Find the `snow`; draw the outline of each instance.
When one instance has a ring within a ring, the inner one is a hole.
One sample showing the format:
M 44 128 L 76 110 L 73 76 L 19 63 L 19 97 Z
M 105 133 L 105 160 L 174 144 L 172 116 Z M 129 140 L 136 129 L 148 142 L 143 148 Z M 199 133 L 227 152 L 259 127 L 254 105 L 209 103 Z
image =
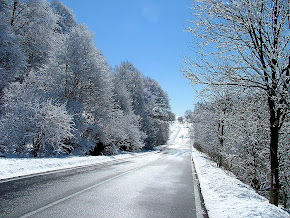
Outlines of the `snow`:
M 138 156 L 142 156 L 144 153 L 123 153 L 125 154 L 120 154 L 112 156 L 71 156 L 60 158 L 0 158 L 0 180 L 22 176 L 32 175 L 32 174 L 49 172 L 52 171 L 85 166 L 97 164 L 102 164 L 110 162 L 129 158 Z
M 200 184 L 201 192 L 210 218 L 229 217 L 274 217 L 290 217 L 288 213 L 270 204 L 267 199 L 257 194 L 250 186 L 246 185 L 240 181 L 231 173 L 222 169 L 217 167 L 215 163 L 206 155 L 192 148 L 192 156 Z M 84 157 L 72 156 L 64 158 L 0 158 L 0 180 L 15 177 L 58 170 L 95 164 L 101 164 L 144 155 L 144 158 L 157 158 L 149 155 L 157 152 L 147 152 L 146 154 L 142 153 L 133 154 L 131 153 L 120 154 L 112 156 L 88 156 Z M 168 148 L 167 153 L 178 152 L 181 154 L 188 151 L 192 144 L 188 132 L 190 128 L 190 124 L 180 124 L 176 122 L 170 127 L 170 137 L 166 146 L 159 146 L 158 149 L 162 150 Z M 135 158 L 138 160 L 142 161 L 142 158 Z
M 239 180 L 231 173 L 220 168 L 206 155 L 192 148 L 192 156 L 199 180 L 200 184 L 201 192 L 203 196 L 205 205 L 208 211 L 209 217 L 219 218 L 220 217 L 244 217 L 267 217 L 271 218 L 278 217 L 290 217 L 288 213 L 277 207 L 269 203 L 267 199 L 259 195 L 249 186 L 243 183 Z
M 111 156 L 71 156 L 60 158 L 4 158 L 0 157 L 0 180 L 22 176 L 32 175 L 32 174 L 49 172 L 52 171 L 66 169 L 76 167 L 80 167 L 89 165 L 107 163 L 111 161 L 121 160 L 128 158 L 134 158 L 138 156 L 146 155 L 150 153 L 155 153 L 157 152 L 135 153 L 131 153 L 127 153 L 119 154 Z M 181 126 L 175 125 L 171 125 L 170 130 L 170 137 L 167 145 L 172 145 L 174 148 L 175 144 L 174 141 L 177 136 Z M 156 150 L 162 150 L 166 145 L 161 146 L 157 146 Z M 145 157 L 148 159 L 149 157 Z

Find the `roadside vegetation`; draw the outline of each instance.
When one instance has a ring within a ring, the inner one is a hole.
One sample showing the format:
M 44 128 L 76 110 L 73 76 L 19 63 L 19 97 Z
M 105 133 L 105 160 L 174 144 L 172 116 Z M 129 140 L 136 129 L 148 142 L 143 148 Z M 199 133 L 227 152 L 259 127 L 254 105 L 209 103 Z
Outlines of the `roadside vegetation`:
M 187 31 L 193 34 L 195 51 L 194 55 L 185 59 L 182 71 L 198 91 L 200 101 L 196 106 L 194 112 L 187 112 L 187 117 L 193 124 L 194 131 L 195 147 L 202 151 L 207 153 L 216 161 L 218 165 L 234 172 L 240 179 L 253 187 L 260 193 L 268 197 L 271 203 L 277 206 L 281 202 L 285 208 L 289 207 L 290 189 L 290 175 L 289 116 L 290 56 L 289 52 L 290 46 L 289 41 L 290 37 L 289 18 L 290 5 L 288 0 L 269 0 L 263 1 L 249 0 L 223 1 L 217 0 L 196 0 L 192 7 L 193 18 Z
M 171 111 L 168 95 L 155 80 L 146 77 L 130 62 L 126 61 L 115 67 L 109 66 L 102 52 L 95 47 L 92 34 L 86 26 L 77 22 L 73 13 L 67 6 L 56 0 L 49 1 L 41 0 L 0 0 L 0 107 L 0 152 L 2 156 L 10 155 L 39 157 L 64 153 L 88 155 L 113 154 L 119 151 L 134 151 L 144 149 L 150 149 L 167 141 L 169 132 L 169 121 L 174 119 L 174 115 Z

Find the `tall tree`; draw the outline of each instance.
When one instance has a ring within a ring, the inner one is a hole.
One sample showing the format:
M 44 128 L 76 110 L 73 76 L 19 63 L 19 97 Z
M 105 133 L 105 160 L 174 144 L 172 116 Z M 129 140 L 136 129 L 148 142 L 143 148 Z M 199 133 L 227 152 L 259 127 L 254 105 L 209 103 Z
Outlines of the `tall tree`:
M 261 91 L 254 89 L 244 89 L 243 95 L 238 89 L 226 89 L 220 93 L 217 91 L 205 99 L 209 101 L 202 104 L 197 104 L 194 111 L 193 122 L 195 146 L 204 152 L 208 153 L 213 160 L 220 166 L 232 171 L 240 180 L 250 185 L 263 195 L 268 196 L 264 191 L 269 187 L 270 183 L 269 177 L 270 173 L 269 155 L 269 151 L 265 146 L 269 141 L 269 132 L 267 132 L 268 118 L 266 103 L 265 101 L 266 97 Z
M 290 45 L 289 41 L 290 37 L 289 18 L 290 4 L 289 0 L 268 0 L 262 1 L 250 0 L 237 0 L 233 1 L 221 0 L 197 0 L 192 7 L 194 18 L 191 22 L 193 26 L 188 28 L 188 31 L 194 34 L 197 38 L 199 47 L 201 51 L 194 60 L 185 60 L 186 67 L 182 70 L 191 81 L 193 85 L 204 84 L 206 88 L 214 86 L 228 85 L 233 86 L 254 87 L 262 90 L 267 96 L 267 101 L 269 116 L 270 141 L 269 146 L 270 152 L 271 174 L 270 203 L 278 205 L 279 183 L 279 163 L 278 156 L 279 132 L 283 126 L 285 119 L 289 119 L 289 96 Z
M 127 91 L 128 91 L 133 113 L 141 118 L 140 122 L 141 126 L 141 131 L 146 134 L 145 143 L 145 148 L 151 149 L 155 146 L 159 145 L 166 142 L 168 138 L 169 127 L 168 126 L 168 121 L 172 119 L 172 114 L 169 103 L 169 101 L 166 91 L 165 93 L 155 80 L 149 78 L 145 78 L 139 70 L 131 63 L 127 61 L 128 62 L 122 62 L 116 69 L 120 82 L 124 84 Z
M 2 143 L 5 145 L 5 149 L 13 153 L 22 153 L 26 154 L 31 150 L 34 157 L 37 157 L 40 153 L 49 153 L 70 150 L 70 147 L 63 142 L 73 136 L 73 121 L 72 116 L 68 114 L 66 109 L 65 104 L 56 103 L 52 99 L 48 99 L 41 93 L 45 92 L 42 82 L 45 78 L 41 78 L 43 75 L 32 71 L 21 83 L 17 82 L 12 83 L 5 89 L 4 102 L 5 113 L 2 117 L 0 127 Z
M 145 140 L 146 147 L 147 146 L 152 145 L 151 139 L 150 137 L 154 131 L 154 129 L 150 127 L 152 127 L 153 125 L 152 120 L 150 120 L 150 112 L 148 108 L 147 106 L 146 108 L 145 95 L 145 90 L 143 76 L 141 72 L 131 63 L 127 61 L 126 62 L 122 62 L 116 69 L 116 71 L 119 75 L 120 81 L 124 84 L 126 89 L 128 90 L 131 101 L 133 113 L 141 118 L 141 131 L 145 133 L 147 136 Z
M 140 116 L 134 114 L 132 106 L 132 99 L 130 98 L 130 94 L 126 87 L 125 83 L 121 80 L 125 79 L 118 73 L 114 73 L 114 98 L 116 107 L 122 112 L 119 116 L 122 119 L 118 122 L 120 123 L 118 128 L 124 132 L 123 137 L 120 137 L 119 143 L 119 147 L 124 150 L 134 150 L 134 148 L 140 148 L 144 146 L 145 133 L 141 131 L 141 121 Z
M 152 121 L 153 125 L 151 128 L 155 129 L 153 133 L 151 133 L 152 137 L 152 146 L 155 146 L 163 144 L 168 140 L 169 134 L 169 125 L 168 121 L 172 120 L 171 119 L 171 110 L 167 93 L 164 91 L 156 81 L 150 78 L 144 78 L 145 95 L 146 105 L 149 109 L 150 113 L 149 118 Z
M 74 115 L 74 121 L 76 125 L 75 140 L 81 150 L 86 153 L 90 153 L 96 155 L 100 154 L 105 148 L 114 144 L 120 134 L 116 125 L 120 123 L 115 120 L 119 118 L 120 113 L 119 109 L 115 107 L 113 96 L 113 91 L 114 85 L 110 68 L 104 56 L 100 50 L 95 48 L 93 41 L 93 35 L 83 24 L 76 24 L 68 33 L 60 34 L 60 41 L 59 45 L 62 49 L 57 53 L 50 63 L 49 67 L 53 75 L 53 80 L 60 84 L 57 89 L 56 97 L 62 102 L 67 102 L 67 108 L 70 113 Z

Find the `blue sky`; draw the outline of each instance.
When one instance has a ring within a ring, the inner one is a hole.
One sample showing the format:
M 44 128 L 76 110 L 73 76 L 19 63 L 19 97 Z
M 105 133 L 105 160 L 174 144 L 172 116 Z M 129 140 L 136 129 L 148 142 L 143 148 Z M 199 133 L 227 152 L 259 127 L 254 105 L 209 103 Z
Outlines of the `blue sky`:
M 168 94 L 173 112 L 177 115 L 183 115 L 186 109 L 193 109 L 193 102 L 195 95 L 188 79 L 184 79 L 180 71 L 183 57 L 190 54 L 189 44 L 192 39 L 190 33 L 183 32 L 188 24 L 187 20 L 191 19 L 190 8 L 191 0 L 91 0 L 59 0 L 74 11 L 78 22 L 86 24 L 91 31 L 95 33 L 95 43 L 98 48 L 102 50 L 109 64 L 113 67 L 126 60 L 132 62 L 143 74 L 156 80 Z

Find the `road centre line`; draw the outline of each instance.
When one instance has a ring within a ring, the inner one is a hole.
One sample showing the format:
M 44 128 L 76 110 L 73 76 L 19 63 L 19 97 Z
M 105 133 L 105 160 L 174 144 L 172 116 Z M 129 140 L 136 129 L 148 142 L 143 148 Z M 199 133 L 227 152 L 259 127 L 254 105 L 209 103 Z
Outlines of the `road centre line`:
M 49 208 L 65 201 L 83 193 L 101 185 L 106 183 L 123 176 L 129 173 L 134 171 L 145 167 L 158 161 L 159 160 L 164 158 L 164 156 L 163 156 L 142 166 L 137 167 L 122 173 L 118 175 L 101 182 L 91 186 L 79 191 L 69 195 L 65 197 L 53 202 L 46 205 L 28 213 L 22 216 L 19 217 L 22 218 L 26 218 L 36 214 L 45 210 Z

